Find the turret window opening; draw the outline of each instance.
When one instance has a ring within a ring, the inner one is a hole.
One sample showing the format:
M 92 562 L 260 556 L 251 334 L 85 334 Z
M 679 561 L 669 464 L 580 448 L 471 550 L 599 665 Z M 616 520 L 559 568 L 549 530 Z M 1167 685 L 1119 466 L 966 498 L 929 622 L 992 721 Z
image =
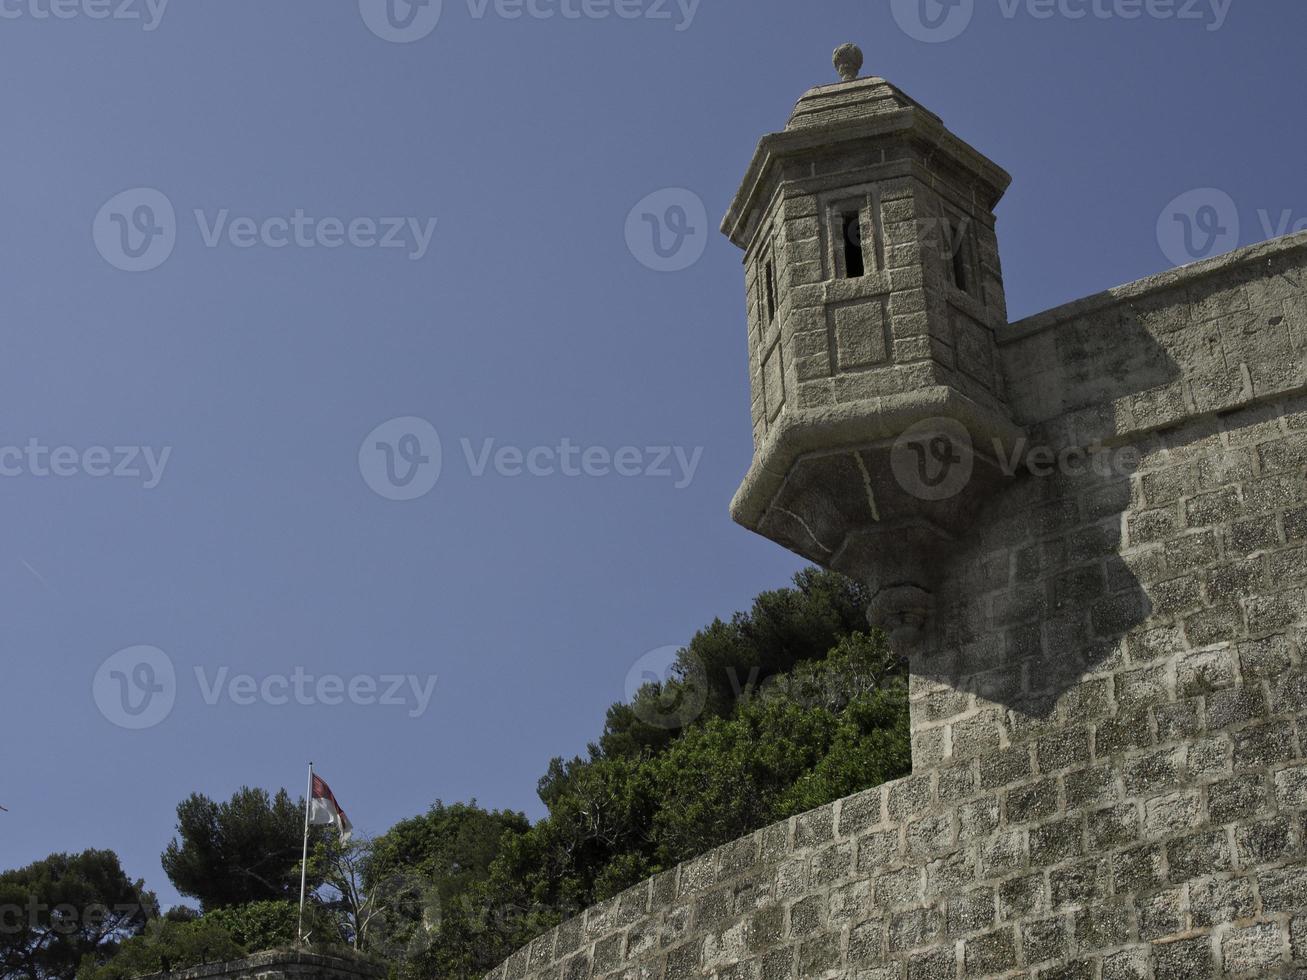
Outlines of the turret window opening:
M 776 295 L 775 272 L 773 260 L 768 258 L 765 265 L 765 281 L 767 323 L 774 322 L 776 310 Z
M 866 273 L 861 226 L 861 213 L 857 210 L 841 211 L 840 219 L 845 278 L 851 279 L 863 277 Z
M 947 274 L 952 285 L 960 291 L 973 295 L 976 287 L 972 263 L 972 235 L 970 218 L 958 216 L 946 208 L 942 213 L 940 220 L 940 246 L 943 250 L 943 256 Z

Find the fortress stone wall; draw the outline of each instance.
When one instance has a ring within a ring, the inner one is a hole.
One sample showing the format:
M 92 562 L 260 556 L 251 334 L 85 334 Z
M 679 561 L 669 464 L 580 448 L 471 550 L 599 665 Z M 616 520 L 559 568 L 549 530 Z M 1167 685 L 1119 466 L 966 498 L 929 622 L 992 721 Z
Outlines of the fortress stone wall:
M 756 461 L 733 507 L 736 519 L 821 564 L 862 577 L 877 597 L 868 613 L 911 662 L 913 775 L 758 831 L 640 885 L 541 936 L 490 974 L 491 980 L 952 980 L 971 977 L 1070 978 L 1307 977 L 1307 234 L 1256 246 L 1007 324 L 992 213 L 1006 177 L 885 81 L 848 79 L 805 95 L 786 133 L 765 139 L 725 228 L 745 248 Z M 975 230 L 960 260 L 927 242 L 943 206 Z M 857 214 L 866 269 L 856 277 L 840 264 L 858 257 L 830 234 L 829 215 Z

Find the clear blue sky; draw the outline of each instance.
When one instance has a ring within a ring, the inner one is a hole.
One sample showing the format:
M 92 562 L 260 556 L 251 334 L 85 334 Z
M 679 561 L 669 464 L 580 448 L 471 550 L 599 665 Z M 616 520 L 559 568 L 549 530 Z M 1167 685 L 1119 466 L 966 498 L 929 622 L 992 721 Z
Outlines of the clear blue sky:
M 39 18 L 50 0 L 4 0 L 0 29 L 5 145 L 0 213 L 2 446 L 172 448 L 160 480 L 92 476 L 105 460 L 80 456 L 75 476 L 39 476 L 13 453 L 0 483 L 3 635 L 0 868 L 90 846 L 111 848 L 168 903 L 177 899 L 158 865 L 179 800 L 194 790 L 224 799 L 243 783 L 302 792 L 305 762 L 314 759 L 359 828 L 373 834 L 443 798 L 542 813 L 533 788 L 552 755 L 583 752 L 638 659 L 786 582 L 800 562 L 730 523 L 726 506 L 751 456 L 741 257 L 715 230 L 760 135 L 780 127 L 805 88 L 834 79 L 829 52 L 847 39 L 865 46 L 868 72 L 888 76 L 1015 176 L 1000 213 L 1000 239 L 1013 318 L 1167 268 L 1156 226 L 1166 204 L 1192 188 L 1220 188 L 1238 207 L 1243 244 L 1265 238 L 1258 212 L 1307 219 L 1307 136 L 1293 111 L 1307 100 L 1301 53 L 1307 6 L 1234 1 L 1217 30 L 1210 0 L 1195 5 L 1200 19 L 1108 16 L 1042 18 L 1015 0 L 982 0 L 959 37 L 931 44 L 905 34 L 886 1 L 703 0 L 690 19 L 672 1 L 669 19 L 503 17 L 477 0 L 446 0 L 436 29 L 412 44 L 387 43 L 370 30 L 354 0 L 173 0 L 157 24 L 89 17 L 97 0 L 70 0 L 73 18 Z M 459 440 L 525 450 L 566 440 L 579 447 L 703 447 L 688 487 L 669 477 L 473 476 Z M 426 712 L 375 704 L 207 704 L 194 668 L 231 675 L 438 675 Z M 202 221 L 307 217 L 437 219 L 428 252 L 416 261 L 404 249 L 206 246 Z M 430 493 L 402 502 L 374 493 L 360 471 L 360 444 L 381 423 L 406 415 L 428 420 L 441 435 L 444 465 Z M 644 196 L 683 187 L 704 201 L 711 233 L 701 260 L 678 272 L 653 272 L 626 247 L 627 214 Z M 92 695 L 114 689 L 107 657 L 140 644 L 164 650 L 178 678 L 172 713 L 143 731 L 115 726 Z M 129 206 L 92 223 L 114 195 L 140 186 L 159 190 L 177 211 L 175 251 L 152 272 L 121 272 L 96 248 L 142 216 Z

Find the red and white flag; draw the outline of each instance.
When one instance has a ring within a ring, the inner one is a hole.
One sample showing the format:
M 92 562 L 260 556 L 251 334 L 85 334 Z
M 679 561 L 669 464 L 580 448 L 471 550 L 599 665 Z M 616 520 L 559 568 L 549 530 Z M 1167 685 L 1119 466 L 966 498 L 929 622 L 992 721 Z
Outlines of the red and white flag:
M 342 843 L 347 842 L 351 836 L 352 825 L 347 816 L 336 800 L 329 786 L 315 773 L 312 777 L 309 822 L 315 825 L 336 825 Z

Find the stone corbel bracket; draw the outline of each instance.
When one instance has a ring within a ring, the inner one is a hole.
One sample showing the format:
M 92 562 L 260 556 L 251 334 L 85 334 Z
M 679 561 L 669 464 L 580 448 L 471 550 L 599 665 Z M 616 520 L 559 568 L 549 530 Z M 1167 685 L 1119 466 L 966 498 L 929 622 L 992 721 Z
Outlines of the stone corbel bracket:
M 909 644 L 920 638 L 929 623 L 940 578 L 956 548 L 986 501 L 1016 474 L 1026 447 L 1025 431 L 1005 416 L 947 386 L 935 386 L 866 403 L 797 411 L 783 415 L 760 448 L 731 506 L 733 520 L 822 566 L 842 572 L 866 584 L 874 598 L 867 613 L 872 624 L 886 629 L 897 644 Z

